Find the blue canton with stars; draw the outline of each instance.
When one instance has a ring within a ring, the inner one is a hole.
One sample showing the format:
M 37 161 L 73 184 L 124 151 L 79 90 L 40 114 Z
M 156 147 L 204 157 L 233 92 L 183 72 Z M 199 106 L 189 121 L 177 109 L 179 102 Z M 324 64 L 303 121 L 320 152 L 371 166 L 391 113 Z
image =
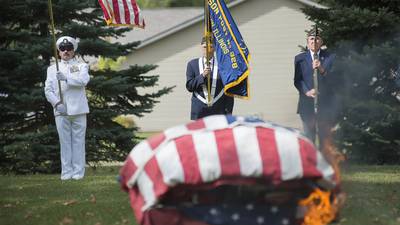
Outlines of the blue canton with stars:
M 202 221 L 211 225 L 291 225 L 295 223 L 296 206 L 284 205 L 284 206 L 253 204 L 223 204 L 219 205 L 198 205 L 186 206 L 179 209 L 186 215 L 194 219 Z

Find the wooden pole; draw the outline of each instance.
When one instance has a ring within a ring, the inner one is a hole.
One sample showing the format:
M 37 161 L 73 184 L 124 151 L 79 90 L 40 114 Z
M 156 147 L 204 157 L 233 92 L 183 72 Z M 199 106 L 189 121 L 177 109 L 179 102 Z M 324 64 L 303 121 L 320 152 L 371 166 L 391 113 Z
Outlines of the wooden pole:
M 319 93 L 318 76 L 318 68 L 315 68 L 313 74 L 314 89 L 315 91 L 314 103 L 315 123 L 315 144 L 318 149 L 320 144 L 319 136 L 318 117 L 318 103 L 319 105 L 318 98 Z M 317 39 L 319 35 L 318 34 L 318 28 L 316 24 L 315 25 L 314 44 L 314 60 L 319 59 L 319 57 L 317 51 Z
M 206 41 L 206 65 L 209 69 L 210 65 L 211 53 L 211 39 L 210 20 L 210 16 L 208 4 L 208 0 L 205 0 L 204 9 L 204 23 L 205 27 L 204 31 L 205 35 L 204 34 Z M 207 104 L 210 108 L 212 105 L 211 86 L 211 74 L 209 74 L 207 80 L 207 91 L 208 95 Z
M 57 72 L 59 71 L 59 67 L 57 53 L 56 41 L 54 23 L 53 13 L 52 6 L 52 1 L 50 0 L 48 0 L 48 7 L 50 20 L 51 24 L 50 23 L 51 27 L 52 39 L 53 52 L 56 64 L 56 68 Z M 63 102 L 63 98 L 61 90 L 61 82 L 62 81 L 58 80 L 58 85 L 59 91 L 60 101 Z

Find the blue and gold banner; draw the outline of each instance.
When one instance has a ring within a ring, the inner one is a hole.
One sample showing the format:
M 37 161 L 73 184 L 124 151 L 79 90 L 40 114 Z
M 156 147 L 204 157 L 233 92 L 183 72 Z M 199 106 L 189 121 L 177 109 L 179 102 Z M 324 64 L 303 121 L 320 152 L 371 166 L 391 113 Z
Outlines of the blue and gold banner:
M 214 39 L 213 43 L 215 49 L 221 78 L 224 85 L 224 91 L 226 95 L 248 99 L 249 95 L 249 87 L 248 83 L 249 69 L 249 62 L 250 54 L 236 24 L 235 23 L 224 1 L 225 0 L 208 0 L 208 2 L 212 31 Z

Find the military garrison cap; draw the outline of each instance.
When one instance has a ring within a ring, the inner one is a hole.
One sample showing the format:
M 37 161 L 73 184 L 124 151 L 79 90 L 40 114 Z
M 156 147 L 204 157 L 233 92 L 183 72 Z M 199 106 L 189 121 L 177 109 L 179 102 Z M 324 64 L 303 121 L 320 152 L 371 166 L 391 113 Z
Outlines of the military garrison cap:
M 203 36 L 201 40 L 201 45 L 205 44 L 206 42 L 206 38 L 208 37 L 204 36 Z M 211 37 L 211 44 L 213 42 L 213 38 L 211 35 L 210 39 Z
M 307 31 L 307 37 L 314 36 L 321 37 L 321 30 L 316 27 L 313 27 L 313 28 Z

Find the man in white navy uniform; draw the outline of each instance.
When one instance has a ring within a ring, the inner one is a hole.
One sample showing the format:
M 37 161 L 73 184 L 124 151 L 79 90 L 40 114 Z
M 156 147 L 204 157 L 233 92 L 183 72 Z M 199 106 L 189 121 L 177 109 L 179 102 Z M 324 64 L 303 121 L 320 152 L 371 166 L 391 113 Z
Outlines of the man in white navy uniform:
M 218 114 L 232 114 L 234 102 L 234 99 L 224 94 L 222 81 L 220 76 L 218 73 L 218 64 L 216 59 L 213 56 L 210 61 L 210 67 L 207 67 L 205 58 L 206 54 L 206 47 L 205 38 L 203 37 L 201 44 L 203 51 L 203 57 L 199 58 L 193 59 L 187 64 L 186 77 L 186 89 L 190 92 L 192 92 L 191 105 L 191 120 L 195 120 L 206 116 Z M 211 76 L 211 103 L 209 107 L 208 103 L 208 89 L 207 91 L 208 76 Z
M 61 60 L 59 64 L 59 72 L 54 64 L 47 69 L 47 77 L 45 83 L 45 94 L 48 101 L 54 108 L 55 121 L 59 137 L 61 153 L 61 180 L 73 179 L 78 180 L 84 178 L 85 168 L 85 138 L 87 122 L 86 115 L 89 111 L 85 88 L 90 79 L 88 72 L 88 64 L 79 62 L 75 57 L 75 52 L 78 47 L 78 40 L 68 36 L 63 36 L 58 39 L 56 44 Z M 59 79 L 61 82 L 61 89 L 62 99 L 60 99 L 60 91 L 58 85 Z

